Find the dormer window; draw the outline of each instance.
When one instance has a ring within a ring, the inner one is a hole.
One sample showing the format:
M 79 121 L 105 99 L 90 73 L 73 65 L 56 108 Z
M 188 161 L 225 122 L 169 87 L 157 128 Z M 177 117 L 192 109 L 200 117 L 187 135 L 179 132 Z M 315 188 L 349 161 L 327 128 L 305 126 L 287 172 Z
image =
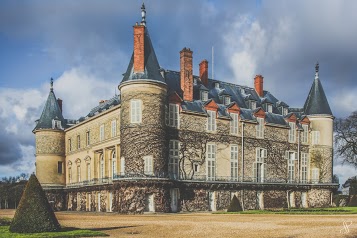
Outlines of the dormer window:
M 231 99 L 230 96 L 225 96 L 223 97 L 224 105 L 229 105 L 231 103 Z
M 283 116 L 287 115 L 288 113 L 288 108 L 285 107 L 281 107 L 281 112 Z
M 208 101 L 208 92 L 206 91 L 201 91 L 201 100 L 204 101 Z
M 52 129 L 62 129 L 61 122 L 60 120 L 54 120 L 53 118 L 52 123 Z
M 240 92 L 241 94 L 245 94 L 245 89 L 244 88 L 240 88 Z
M 249 102 L 249 108 L 253 110 L 257 109 L 256 108 L 256 102 L 251 100 Z
M 267 103 L 266 102 L 265 108 L 266 106 L 266 111 L 270 113 L 272 113 L 273 108 L 271 104 Z
M 215 84 L 214 82 L 214 87 L 217 88 L 219 88 L 219 83 L 217 81 Z

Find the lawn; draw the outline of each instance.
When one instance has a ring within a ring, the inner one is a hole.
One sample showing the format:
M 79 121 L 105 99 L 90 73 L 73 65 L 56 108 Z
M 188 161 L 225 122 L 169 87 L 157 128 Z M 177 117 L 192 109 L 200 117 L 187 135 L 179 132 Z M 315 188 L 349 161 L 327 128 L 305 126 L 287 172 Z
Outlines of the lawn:
M 332 208 L 301 208 L 281 209 L 277 209 L 255 210 L 247 210 L 239 212 L 216 212 L 213 214 L 290 214 L 319 215 L 334 215 L 353 214 L 357 214 L 357 207 L 334 207 Z
M 100 237 L 109 236 L 106 234 L 98 231 L 94 231 L 85 229 L 72 228 L 66 227 L 62 228 L 60 232 L 55 232 L 33 233 L 13 233 L 9 231 L 9 226 L 11 222 L 11 219 L 7 218 L 0 218 L 0 230 L 1 238 L 20 238 L 35 237 L 33 238 L 42 237 L 95 237 Z

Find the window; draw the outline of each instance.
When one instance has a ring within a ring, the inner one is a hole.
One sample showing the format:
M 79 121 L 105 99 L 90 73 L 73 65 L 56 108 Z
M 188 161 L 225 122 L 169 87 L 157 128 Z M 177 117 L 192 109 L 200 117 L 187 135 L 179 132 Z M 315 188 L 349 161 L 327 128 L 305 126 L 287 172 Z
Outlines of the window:
M 258 124 L 256 126 L 256 134 L 257 138 L 264 138 L 264 118 L 259 118 L 258 116 L 257 120 Z
M 207 113 L 208 113 L 207 126 L 207 130 L 210 131 L 215 131 L 216 129 L 216 112 L 214 111 L 208 110 Z
M 230 115 L 232 118 L 232 120 L 230 122 L 230 133 L 233 134 L 237 135 L 238 133 L 238 114 L 236 113 L 230 113 Z
M 87 163 L 87 168 L 86 166 L 87 172 L 87 179 L 88 181 L 91 180 L 91 168 L 90 163 Z
M 194 172 L 199 172 L 200 166 L 199 164 L 194 164 Z
M 215 168 L 216 150 L 216 145 L 214 144 L 208 144 L 207 147 L 207 180 L 214 181 L 215 179 Z
M 240 92 L 241 94 L 245 94 L 245 89 L 244 88 L 240 88 Z
M 105 174 L 104 173 L 104 161 L 103 154 L 101 154 L 100 157 L 100 163 L 99 168 L 100 166 L 99 171 L 99 178 L 104 178 Z
M 256 108 L 256 102 L 251 100 L 249 102 L 249 108 L 253 110 L 257 109 Z
M 301 181 L 302 183 L 306 183 L 308 178 L 308 173 L 307 175 L 308 169 L 308 154 L 306 153 L 301 153 Z
M 114 150 L 112 153 L 112 177 L 114 178 L 117 174 L 117 164 L 116 153 Z
M 236 145 L 231 145 L 230 149 L 231 151 L 231 160 L 230 158 L 231 164 L 231 181 L 238 181 L 238 146 Z
M 68 139 L 68 152 L 71 152 L 72 150 L 71 139 Z
M 319 144 L 320 136 L 320 131 L 312 131 L 312 144 L 314 145 Z
M 169 173 L 171 178 L 174 179 L 178 179 L 179 171 L 179 141 L 175 140 L 170 140 L 169 145 Z
M 230 96 L 225 96 L 223 97 L 224 101 L 224 105 L 229 105 L 231 103 L 231 99 Z
M 87 131 L 86 134 L 86 145 L 89 146 L 90 144 L 90 131 Z
M 120 160 L 121 165 L 120 170 L 121 175 L 124 175 L 125 173 L 125 158 L 123 157 L 121 157 L 121 162 Z
M 169 104 L 169 126 L 173 127 L 178 128 L 179 122 L 179 105 L 175 104 Z
M 52 129 L 62 129 L 61 125 L 61 121 L 59 120 L 54 120 L 53 118 L 52 123 Z
M 80 182 L 81 180 L 81 170 L 79 164 L 77 167 L 77 182 Z
M 142 119 L 142 115 L 141 102 L 140 100 L 131 100 L 131 123 L 141 123 Z
M 288 162 L 288 182 L 294 182 L 295 180 L 295 152 L 287 151 L 286 154 Z
M 104 125 L 103 123 L 100 127 L 100 139 L 99 137 L 100 141 L 102 141 L 104 140 Z
M 289 142 L 291 143 L 295 143 L 296 137 L 296 124 L 293 122 L 289 122 L 289 128 L 290 126 L 288 137 Z
M 266 171 L 265 161 L 267 157 L 267 150 L 262 148 L 256 148 L 256 160 L 253 165 L 253 178 L 254 182 L 264 182 L 264 178 L 266 173 L 265 169 Z
M 201 91 L 201 100 L 203 101 L 207 101 L 208 99 L 208 92 L 206 91 Z
M 270 113 L 272 113 L 273 108 L 271 104 L 267 104 L 267 111 Z
M 214 83 L 215 88 L 219 88 L 219 83 L 217 82 Z
M 318 183 L 319 181 L 319 169 L 317 168 L 313 168 L 311 172 L 312 172 L 312 181 L 310 182 L 314 183 Z
M 144 156 L 144 174 L 148 175 L 152 175 L 154 174 L 153 171 L 153 157 L 151 156 Z
M 63 172 L 63 162 L 58 162 L 58 174 L 62 174 Z
M 288 113 L 288 108 L 285 107 L 281 107 L 281 112 L 283 116 L 287 115 Z
M 302 143 L 308 143 L 308 125 L 302 125 L 303 130 L 302 135 L 302 139 L 301 137 Z
M 116 120 L 112 120 L 111 125 L 111 136 L 114 137 L 116 136 Z
M 77 135 L 77 149 L 80 149 L 80 135 Z
M 69 183 L 72 183 L 72 171 L 70 166 L 68 169 L 68 177 Z

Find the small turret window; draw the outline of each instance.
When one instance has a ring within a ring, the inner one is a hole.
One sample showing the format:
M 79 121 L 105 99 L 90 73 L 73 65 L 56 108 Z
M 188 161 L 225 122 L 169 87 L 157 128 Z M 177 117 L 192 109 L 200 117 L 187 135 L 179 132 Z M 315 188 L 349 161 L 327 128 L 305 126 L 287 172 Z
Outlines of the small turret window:
M 61 122 L 60 120 L 54 120 L 53 118 L 52 123 L 52 129 L 62 129 Z
M 131 100 L 131 123 L 141 123 L 142 119 L 142 115 L 141 102 L 140 100 Z
M 319 144 L 320 138 L 320 131 L 312 131 L 312 144 L 314 145 Z

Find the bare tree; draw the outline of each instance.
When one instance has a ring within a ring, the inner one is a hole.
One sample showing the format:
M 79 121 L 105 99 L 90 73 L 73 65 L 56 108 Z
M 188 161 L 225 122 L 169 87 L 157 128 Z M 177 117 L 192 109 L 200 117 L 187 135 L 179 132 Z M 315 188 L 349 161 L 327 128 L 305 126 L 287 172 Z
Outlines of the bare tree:
M 342 158 L 342 163 L 348 163 L 352 165 L 357 168 L 357 111 L 354 111 L 350 116 L 346 118 L 342 118 L 335 120 L 334 124 L 335 138 L 335 153 Z
M 332 160 L 328 158 L 330 158 L 332 153 L 332 149 L 328 150 L 324 149 L 313 149 L 310 155 L 311 164 L 315 166 L 315 167 L 319 169 L 319 182 L 327 182 L 327 181 L 331 182 L 332 174 L 331 175 Z

